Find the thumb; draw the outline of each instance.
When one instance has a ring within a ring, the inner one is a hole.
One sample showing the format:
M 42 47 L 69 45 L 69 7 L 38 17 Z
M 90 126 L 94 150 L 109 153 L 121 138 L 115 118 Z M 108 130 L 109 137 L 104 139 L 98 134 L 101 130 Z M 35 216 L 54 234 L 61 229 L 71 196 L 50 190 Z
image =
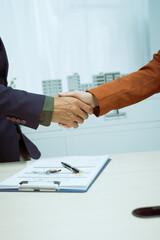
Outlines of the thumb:
M 58 92 L 58 96 L 61 97 L 68 97 L 66 96 L 71 97 L 77 97 L 76 91 L 73 91 L 69 92 L 65 92 L 61 93 L 63 92 Z
M 76 90 L 76 91 L 67 92 L 63 93 L 58 93 L 58 96 L 61 97 L 73 97 L 78 99 L 86 104 L 87 104 L 93 107 L 93 97 L 91 93 L 87 92 L 80 91 Z

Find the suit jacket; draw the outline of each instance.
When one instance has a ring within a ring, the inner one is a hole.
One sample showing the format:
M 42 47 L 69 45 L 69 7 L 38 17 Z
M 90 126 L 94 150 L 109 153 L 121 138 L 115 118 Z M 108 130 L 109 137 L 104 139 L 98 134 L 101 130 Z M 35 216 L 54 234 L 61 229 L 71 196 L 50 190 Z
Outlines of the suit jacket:
M 112 110 L 119 109 L 136 103 L 147 98 L 156 93 L 160 93 L 160 50 L 158 53 L 153 55 L 153 59 L 146 65 L 137 71 L 126 76 L 117 79 L 109 83 L 103 84 L 95 88 L 89 90 L 97 99 L 99 103 L 99 108 L 95 108 L 95 115 L 100 116 L 105 114 Z
M 18 90 L 13 89 L 7 86 L 8 62 L 6 52 L 2 41 L 0 37 L 0 162 L 19 161 L 20 157 L 19 142 L 23 145 L 23 147 L 29 154 L 32 158 L 37 159 L 40 157 L 40 153 L 36 146 L 23 134 L 20 128 L 20 124 L 28 127 L 36 129 L 39 124 L 39 118 L 44 104 L 45 96 L 36 94 L 29 93 L 24 91 Z

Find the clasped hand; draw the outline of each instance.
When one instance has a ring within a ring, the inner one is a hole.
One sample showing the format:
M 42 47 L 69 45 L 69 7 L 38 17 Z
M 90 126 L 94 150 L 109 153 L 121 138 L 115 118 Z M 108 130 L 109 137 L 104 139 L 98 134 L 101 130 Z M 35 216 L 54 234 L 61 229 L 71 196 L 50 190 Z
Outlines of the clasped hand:
M 87 92 L 77 91 L 72 91 L 74 92 L 60 93 L 59 92 L 59 96 L 54 98 L 54 109 L 52 117 L 52 122 L 55 122 L 60 124 L 58 125 L 68 128 L 72 127 L 74 128 L 78 128 L 79 124 L 81 124 L 88 118 L 89 114 L 92 114 L 93 112 L 94 107 L 98 106 L 98 103 L 96 99 L 91 93 Z

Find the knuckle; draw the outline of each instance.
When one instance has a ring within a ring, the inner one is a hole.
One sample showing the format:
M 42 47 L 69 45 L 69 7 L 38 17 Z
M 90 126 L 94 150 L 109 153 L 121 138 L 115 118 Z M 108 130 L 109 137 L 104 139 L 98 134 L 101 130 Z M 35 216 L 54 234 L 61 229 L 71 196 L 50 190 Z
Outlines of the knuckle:
M 77 107 L 74 105 L 73 104 L 70 108 L 70 112 L 71 112 L 73 113 L 77 111 Z
M 73 106 L 72 112 L 73 111 L 75 114 L 78 110 L 77 106 Z

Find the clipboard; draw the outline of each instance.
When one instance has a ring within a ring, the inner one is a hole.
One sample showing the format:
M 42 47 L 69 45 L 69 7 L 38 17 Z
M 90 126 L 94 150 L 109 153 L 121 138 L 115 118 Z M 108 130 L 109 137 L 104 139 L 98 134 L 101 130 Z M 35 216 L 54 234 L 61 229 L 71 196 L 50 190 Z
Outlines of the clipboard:
M 9 178 L 0 183 L 0 191 L 15 192 L 15 191 L 20 192 L 80 192 L 87 192 L 90 187 L 91 187 L 98 177 L 109 163 L 111 160 L 108 155 L 103 156 L 72 156 L 55 158 L 51 158 L 38 160 L 31 164 L 21 171 Z M 75 174 L 62 166 L 62 162 L 65 162 L 70 165 L 80 169 L 81 174 Z M 60 169 L 60 171 L 56 173 L 52 174 L 45 174 L 51 169 Z

